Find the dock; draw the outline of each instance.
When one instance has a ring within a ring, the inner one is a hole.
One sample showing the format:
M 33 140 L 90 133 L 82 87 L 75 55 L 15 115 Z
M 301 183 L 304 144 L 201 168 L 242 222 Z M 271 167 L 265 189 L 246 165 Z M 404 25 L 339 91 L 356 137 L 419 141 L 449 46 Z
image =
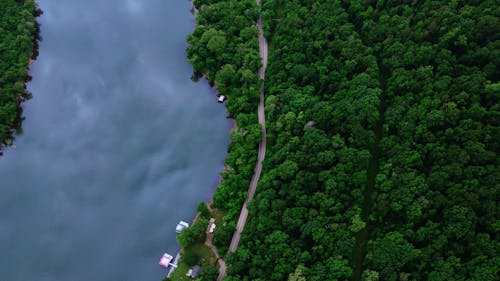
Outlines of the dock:
M 171 265 L 168 270 L 167 277 L 168 279 L 172 273 L 177 267 L 178 263 L 180 259 L 180 251 L 176 256 L 172 263 L 169 265 Z

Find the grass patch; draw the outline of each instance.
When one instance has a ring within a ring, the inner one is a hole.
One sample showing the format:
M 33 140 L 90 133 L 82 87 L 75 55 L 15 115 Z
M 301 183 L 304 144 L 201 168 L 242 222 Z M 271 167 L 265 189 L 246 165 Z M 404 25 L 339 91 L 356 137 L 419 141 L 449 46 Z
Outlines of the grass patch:
M 224 221 L 224 217 L 226 214 L 227 213 L 219 209 L 215 209 L 212 213 L 211 211 L 211 215 L 215 220 L 216 226 L 223 225 Z
M 211 250 L 207 246 L 202 243 L 198 243 L 187 248 L 182 250 L 182 255 L 178 265 L 178 268 L 174 270 L 170 277 L 170 281 L 192 281 L 192 278 L 186 276 L 187 271 L 190 269 L 190 266 L 186 265 L 183 257 L 187 254 L 193 254 L 199 256 L 200 260 L 199 264 L 201 266 L 210 264 L 212 265 L 216 264 L 216 259 Z
M 179 261 L 178 267 L 172 273 L 170 277 L 170 280 L 175 281 L 192 281 L 192 278 L 186 276 L 186 274 L 189 269 L 190 268 L 186 265 L 180 262 Z
M 223 256 L 227 253 L 235 228 L 233 225 L 227 225 L 224 218 L 227 214 L 227 212 L 223 210 L 219 209 L 213 209 L 211 213 L 211 217 L 215 219 L 216 228 L 212 240 L 213 244 L 218 248 L 219 255 Z
M 205 245 L 202 243 L 198 243 L 194 245 L 186 249 L 185 248 L 185 252 L 190 252 L 195 254 L 199 256 L 200 258 L 200 264 L 211 264 L 215 263 L 215 257 L 211 250 Z

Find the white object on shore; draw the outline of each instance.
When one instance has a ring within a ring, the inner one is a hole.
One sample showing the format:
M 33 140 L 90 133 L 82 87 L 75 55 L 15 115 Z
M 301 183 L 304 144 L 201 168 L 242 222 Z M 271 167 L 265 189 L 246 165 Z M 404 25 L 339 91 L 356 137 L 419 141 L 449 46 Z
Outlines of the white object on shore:
M 210 233 L 213 233 L 216 227 L 215 223 L 212 223 L 209 230 Z
M 217 97 L 219 98 L 216 100 L 220 103 L 222 103 L 226 100 L 226 96 L 221 94 Z
M 195 265 L 195 266 L 188 270 L 187 274 L 185 275 L 192 278 L 196 278 L 199 273 L 201 269 L 202 268 L 198 265 Z
M 189 224 L 188 223 L 184 221 L 180 221 L 176 227 L 176 233 L 180 233 L 183 229 L 189 227 Z

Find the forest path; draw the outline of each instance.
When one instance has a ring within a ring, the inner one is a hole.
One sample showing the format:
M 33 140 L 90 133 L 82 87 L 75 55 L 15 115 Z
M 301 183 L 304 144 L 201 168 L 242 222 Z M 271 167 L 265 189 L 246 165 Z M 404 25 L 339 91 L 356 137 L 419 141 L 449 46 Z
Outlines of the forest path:
M 204 244 L 209 248 L 210 248 L 216 258 L 219 265 L 219 272 L 226 272 L 226 264 L 225 262 L 219 254 L 218 251 L 217 247 L 212 243 L 213 233 L 210 232 L 210 228 L 212 223 L 216 223 L 214 219 L 208 226 L 206 230 L 206 239 Z
M 268 46 L 266 38 L 264 37 L 262 25 L 262 18 L 260 15 L 257 23 L 259 34 L 259 52 L 262 59 L 262 66 L 259 71 L 259 77 L 261 81 L 260 96 L 260 100 L 258 106 L 258 121 L 261 126 L 262 134 L 262 139 L 259 147 L 257 161 L 250 184 L 247 197 L 242 207 L 235 232 L 228 251 L 235 252 L 238 246 L 248 215 L 247 203 L 252 200 L 262 171 L 262 166 L 265 156 L 267 144 L 266 127 L 264 104 L 264 82 L 267 65 L 268 55 Z M 220 267 L 217 281 L 221 281 L 226 275 L 226 268 Z M 257 5 L 260 7 L 260 0 L 256 0 Z

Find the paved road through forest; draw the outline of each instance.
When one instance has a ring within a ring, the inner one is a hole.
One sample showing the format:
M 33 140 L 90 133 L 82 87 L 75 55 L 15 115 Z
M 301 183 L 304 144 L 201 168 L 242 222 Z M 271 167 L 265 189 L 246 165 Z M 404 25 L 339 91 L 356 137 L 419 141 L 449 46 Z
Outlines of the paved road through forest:
M 262 66 L 259 71 L 259 77 L 261 81 L 260 96 L 260 100 L 258 106 L 258 121 L 262 129 L 262 140 L 259 148 L 256 166 L 250 184 L 247 198 L 244 203 L 237 223 L 236 229 L 230 244 L 229 251 L 235 252 L 238 246 L 242 232 L 246 223 L 248 215 L 247 203 L 252 200 L 262 171 L 262 166 L 265 156 L 267 143 L 266 132 L 266 126 L 264 108 L 264 82 L 268 56 L 268 46 L 266 38 L 264 36 L 262 26 L 262 19 L 260 15 L 257 23 L 259 34 L 259 52 L 262 59 Z M 226 267 L 221 267 L 219 271 L 218 281 L 221 281 L 226 275 Z M 257 5 L 260 7 L 260 0 L 256 0 Z

